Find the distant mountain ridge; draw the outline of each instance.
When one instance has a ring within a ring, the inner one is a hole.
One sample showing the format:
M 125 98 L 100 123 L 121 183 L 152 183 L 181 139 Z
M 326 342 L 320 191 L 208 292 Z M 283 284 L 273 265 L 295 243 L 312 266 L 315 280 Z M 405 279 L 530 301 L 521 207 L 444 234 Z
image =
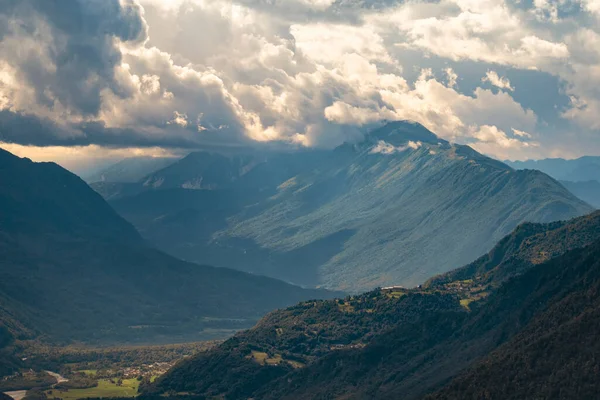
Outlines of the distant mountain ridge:
M 164 168 L 178 160 L 176 157 L 136 157 L 132 158 L 126 158 L 98 171 L 81 176 L 88 183 L 104 182 L 123 183 L 133 183 L 152 173 Z
M 215 152 L 195 153 L 131 185 L 95 187 L 125 218 L 136 226 L 144 237 L 164 250 L 186 260 L 244 270 L 307 286 L 320 286 L 350 291 L 359 291 L 392 284 L 416 285 L 435 275 L 472 261 L 522 222 L 547 222 L 566 219 L 591 212 L 592 207 L 578 199 L 552 178 L 538 171 L 516 171 L 503 163 L 484 156 L 467 146 L 456 145 L 439 138 L 420 124 L 401 121 L 388 124 L 372 132 L 360 143 L 343 145 L 333 150 L 309 150 L 287 153 L 251 152 L 223 155 Z
M 553 158 L 538 160 L 516 161 L 506 161 L 507 164 L 516 169 L 537 169 L 553 177 L 558 180 L 576 182 L 588 181 L 593 180 L 600 181 L 600 156 L 586 156 L 573 160 L 569 160 L 558 158 Z
M 600 181 L 596 180 L 592 180 L 588 181 L 573 182 L 565 181 L 559 182 L 575 195 L 581 199 L 585 201 L 596 208 L 600 209 Z
M 535 169 L 546 173 L 556 179 L 571 192 L 579 198 L 596 208 L 600 208 L 600 157 L 586 156 L 574 160 L 556 159 L 533 160 L 512 162 L 507 160 L 507 164 L 517 169 Z
M 0 348 L 8 346 L 15 340 L 41 339 L 56 342 L 82 341 L 87 343 L 154 342 L 192 337 L 196 340 L 217 335 L 223 336 L 232 330 L 250 326 L 262 315 L 272 309 L 289 305 L 303 299 L 330 297 L 334 294 L 320 290 L 307 290 L 269 278 L 252 275 L 237 271 L 193 264 L 181 261 L 150 247 L 132 226 L 123 219 L 96 193 L 79 178 L 53 163 L 35 163 L 0 150 L 0 293 Z
M 600 316 L 600 211 L 574 220 L 545 224 L 524 224 L 505 238 L 489 253 L 474 263 L 435 279 L 422 288 L 409 289 L 397 288 L 378 290 L 342 299 L 303 303 L 268 315 L 252 329 L 238 334 L 215 349 L 182 362 L 145 390 L 146 395 L 177 392 L 197 396 L 221 396 L 228 399 L 376 399 L 555 398 L 595 398 L 600 392 L 600 385 L 593 377 L 600 351 L 595 339 Z

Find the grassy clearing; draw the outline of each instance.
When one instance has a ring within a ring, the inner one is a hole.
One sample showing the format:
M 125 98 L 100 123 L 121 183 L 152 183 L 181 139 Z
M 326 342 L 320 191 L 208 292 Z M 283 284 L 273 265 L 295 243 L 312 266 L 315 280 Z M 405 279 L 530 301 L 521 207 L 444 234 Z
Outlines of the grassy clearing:
M 271 365 L 276 365 L 280 364 L 283 360 L 280 354 L 276 354 L 274 357 L 270 358 L 268 358 L 265 360 L 266 364 Z
M 85 370 L 80 370 L 75 372 L 83 373 L 87 376 L 91 376 L 90 377 L 97 375 L 98 370 L 94 369 L 89 369 Z
M 475 301 L 474 300 L 469 298 L 465 299 L 461 299 L 460 301 L 460 305 L 468 310 L 470 310 L 469 306 L 471 302 Z
M 270 358 L 268 354 L 264 352 L 252 351 L 252 354 L 250 356 L 253 360 L 259 364 L 264 365 L 278 365 L 284 361 L 279 353 Z
M 284 360 L 294 368 L 297 369 L 303 368 L 306 365 L 302 363 L 297 361 L 291 360 Z
M 98 380 L 98 386 L 94 388 L 82 389 L 71 389 L 67 391 L 61 391 L 56 389 L 45 391 L 49 399 L 54 399 L 73 400 L 89 398 L 110 398 L 119 397 L 123 398 L 130 397 L 128 398 L 134 397 L 137 395 L 140 382 L 136 379 L 125 379 L 120 387 L 115 384 L 117 383 L 112 383 L 107 379 Z
M 407 295 L 407 293 L 403 291 L 390 291 L 392 292 L 387 292 L 386 295 L 390 298 L 400 298 L 406 295 Z
M 469 297 L 468 298 L 464 298 L 460 300 L 460 305 L 467 309 L 468 310 L 470 310 L 470 305 L 472 302 L 481 300 L 487 297 L 489 293 L 487 292 L 480 292 L 476 293 L 471 293 Z
M 264 364 L 266 359 L 268 358 L 268 354 L 264 352 L 252 351 L 251 358 L 258 363 L 262 365 L 263 364 Z

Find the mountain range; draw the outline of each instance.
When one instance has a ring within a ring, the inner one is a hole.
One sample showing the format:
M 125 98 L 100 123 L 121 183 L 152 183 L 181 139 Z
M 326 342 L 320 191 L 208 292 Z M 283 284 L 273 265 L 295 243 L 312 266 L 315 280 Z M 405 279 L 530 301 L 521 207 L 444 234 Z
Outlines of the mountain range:
M 570 399 L 593 398 L 600 388 L 595 377 L 600 350 L 596 338 L 600 322 L 600 212 L 572 220 L 547 224 L 523 224 L 497 244 L 492 251 L 467 266 L 432 279 L 422 287 L 411 289 L 391 287 L 334 300 L 304 302 L 268 315 L 252 329 L 238 334 L 215 349 L 183 361 L 153 384 L 143 388 L 145 396 L 151 398 L 159 394 L 175 394 L 210 398 L 245 399 L 393 399 L 494 399 L 555 398 Z
M 591 180 L 589 181 L 578 181 L 580 182 L 561 181 L 560 183 L 571 192 L 581 199 L 585 201 L 596 208 L 600 209 L 600 180 Z
M 231 268 L 273 277 L 300 285 L 356 292 L 387 285 L 414 286 L 433 276 L 469 262 L 492 248 L 494 244 L 522 222 L 547 222 L 567 219 L 591 212 L 593 208 L 573 195 L 554 179 L 539 171 L 517 171 L 502 163 L 484 156 L 467 146 L 453 144 L 439 138 L 420 124 L 400 121 L 388 124 L 369 133 L 362 142 L 345 144 L 333 150 L 309 150 L 289 152 L 252 150 L 224 153 L 214 151 L 193 153 L 179 161 L 134 183 L 100 183 L 92 186 L 107 199 L 120 215 L 136 226 L 143 236 L 164 251 L 189 261 Z
M 516 169 L 534 169 L 539 170 L 553 177 L 558 180 L 577 182 L 595 180 L 600 181 L 600 157 L 594 156 L 587 156 L 576 159 L 570 160 L 559 158 L 553 158 L 538 160 L 516 161 L 504 161 L 510 166 Z
M 118 182 L 120 183 L 135 182 L 150 174 L 166 167 L 176 162 L 179 158 L 171 157 L 135 157 L 133 158 L 126 158 L 99 170 L 82 175 L 82 179 L 89 183 L 104 182 Z
M 14 342 L 33 339 L 56 343 L 115 343 L 132 342 L 151 343 L 226 336 L 233 330 L 251 326 L 268 311 L 293 304 L 303 299 L 332 297 L 334 293 L 318 290 L 307 290 L 273 279 L 227 269 L 198 265 L 178 260 L 152 247 L 94 191 L 79 178 L 53 163 L 35 163 L 0 150 L 0 305 L 0 348 L 6 348 Z
M 155 382 L 143 381 L 141 398 L 314 399 L 592 398 L 600 389 L 595 379 L 600 350 L 595 341 L 600 322 L 600 213 L 567 190 L 568 185 L 536 170 L 517 170 L 462 146 L 442 140 L 419 124 L 396 121 L 370 133 L 363 141 L 328 150 L 279 151 L 238 149 L 193 153 L 133 182 L 102 181 L 91 186 L 54 163 L 35 163 L 0 150 L 0 331 L 0 375 L 6 375 L 20 366 L 15 350 L 30 341 L 59 344 L 158 343 L 223 337 L 252 326 L 212 349 L 185 359 Z M 274 278 L 304 285 L 348 290 L 354 294 L 299 287 Z
M 597 208 L 600 208 L 600 157 L 587 156 L 572 160 L 568 160 L 557 158 L 551 159 L 520 161 L 513 162 L 507 161 L 506 163 L 516 169 L 537 169 L 549 175 L 558 180 L 570 191 L 578 197 Z

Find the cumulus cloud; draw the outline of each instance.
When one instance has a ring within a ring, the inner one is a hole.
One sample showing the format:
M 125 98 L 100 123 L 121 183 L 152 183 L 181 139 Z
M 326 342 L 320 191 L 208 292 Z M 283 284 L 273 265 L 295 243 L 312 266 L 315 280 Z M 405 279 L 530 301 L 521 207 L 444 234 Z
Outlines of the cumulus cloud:
M 521 138 L 532 138 L 532 135 L 524 131 L 523 131 L 516 129 L 513 128 L 512 130 L 514 135 Z
M 477 139 L 481 142 L 487 144 L 496 144 L 504 148 L 521 147 L 528 147 L 530 143 L 523 142 L 517 139 L 513 138 L 509 138 L 506 133 L 500 130 L 495 126 L 483 125 L 473 133 L 473 137 Z
M 422 142 L 418 141 L 409 141 L 406 145 L 400 146 L 395 146 L 384 141 L 380 140 L 369 152 L 371 154 L 380 154 L 389 155 L 404 152 L 410 149 L 416 150 L 422 147 Z
M 523 141 L 521 137 L 509 137 L 506 133 L 495 126 L 484 125 L 474 130 L 472 136 L 478 141 L 473 144 L 474 149 L 484 152 L 489 152 L 491 148 L 495 149 L 496 155 L 500 158 L 506 159 L 513 154 L 517 154 L 526 150 L 531 147 L 537 147 L 538 143 Z
M 1 141 L 35 145 L 79 145 L 96 144 L 108 146 L 173 146 L 194 147 L 203 142 L 244 140 L 246 130 L 255 126 L 257 117 L 242 109 L 217 75 L 208 68 L 200 70 L 175 64 L 169 55 L 146 45 L 148 30 L 141 6 L 132 0 L 67 0 L 59 2 L 27 0 L 12 3 L 0 9 L 0 17 L 7 27 L 2 33 L 0 71 Z
M 445 71 L 447 78 L 448 87 L 455 87 L 457 84 L 458 76 L 454 71 L 452 68 L 446 68 Z
M 60 2 L 25 0 L 2 3 L 0 13 L 0 141 L 33 146 L 70 146 L 194 148 L 207 144 L 239 144 L 277 140 L 298 145 L 331 147 L 360 137 L 365 128 L 385 120 L 405 119 L 416 120 L 446 139 L 468 144 L 497 157 L 549 152 L 564 138 L 534 112 L 535 104 L 522 105 L 517 74 L 521 69 L 558 77 L 562 92 L 571 102 L 553 111 L 557 119 L 575 122 L 582 132 L 580 137 L 592 142 L 600 125 L 595 117 L 600 110 L 600 93 L 592 82 L 600 82 L 600 41 L 596 22 L 599 8 L 593 0 L 515 2 L 506 0 L 443 0 L 439 1 L 347 0 L 65 0 Z M 495 72 L 511 69 L 511 81 Z M 489 84 L 502 90 L 489 90 Z
M 485 76 L 482 80 L 482 82 L 488 82 L 492 85 L 501 89 L 505 89 L 510 91 L 514 91 L 514 87 L 512 87 L 510 82 L 506 77 L 501 77 L 494 71 L 488 71 Z
M 102 105 L 102 93 L 106 90 L 123 99 L 130 95 L 131 89 L 126 83 L 119 80 L 115 73 L 122 60 L 119 44 L 134 44 L 143 42 L 146 37 L 146 24 L 140 16 L 141 7 L 132 1 L 104 0 L 91 0 L 87 2 L 68 0 L 57 2 L 39 0 L 3 1 L 0 11 L 0 22 L 5 28 L 1 35 L 0 50 L 2 55 L 3 97 L 10 99 L 11 106 L 39 111 L 58 108 L 62 113 L 83 116 L 97 115 Z M 16 93 L 22 90 L 26 86 L 25 93 Z

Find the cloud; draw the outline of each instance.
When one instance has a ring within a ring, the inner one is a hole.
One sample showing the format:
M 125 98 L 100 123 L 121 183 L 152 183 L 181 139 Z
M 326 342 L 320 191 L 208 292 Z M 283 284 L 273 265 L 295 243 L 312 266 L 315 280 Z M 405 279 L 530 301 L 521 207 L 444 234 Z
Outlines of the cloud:
M 506 77 L 501 77 L 494 71 L 488 71 L 485 76 L 482 80 L 482 82 L 488 82 L 492 85 L 501 89 L 505 89 L 510 91 L 514 91 L 514 87 L 512 87 L 510 82 Z
M 178 149 L 193 149 L 206 145 L 227 145 L 228 143 L 240 145 L 245 143 L 226 127 L 222 127 L 221 131 L 199 132 L 193 127 L 184 128 L 177 124 L 165 123 L 165 127 L 152 128 L 112 127 L 101 121 L 60 123 L 48 118 L 6 110 L 0 110 L 0 142 L 32 146 L 81 146 L 98 145 L 111 148 L 144 147 L 158 147 Z M 229 135 L 229 140 L 224 139 Z
M 0 46 L 3 55 L 0 61 L 0 98 L 2 130 L 0 140 L 19 144 L 50 145 L 160 146 L 195 147 L 202 143 L 237 141 L 245 141 L 247 131 L 260 128 L 257 116 L 242 109 L 237 100 L 228 91 L 221 78 L 209 68 L 199 69 L 177 65 L 167 53 L 146 45 L 148 30 L 141 6 L 132 0 L 68 0 L 57 2 L 27 0 L 13 3 L 0 9 L 1 17 L 7 24 Z
M 532 135 L 524 131 L 523 131 L 516 129 L 513 128 L 512 130 L 514 135 L 518 137 L 525 138 L 532 138 Z
M 370 61 L 374 60 L 394 64 L 392 60 L 384 46 L 383 40 L 377 33 L 372 30 L 350 25 L 330 24 L 321 23 L 319 24 L 295 24 L 290 27 L 290 32 L 295 39 L 297 48 L 313 60 L 317 62 L 336 63 L 339 59 L 347 54 L 359 54 L 366 59 Z
M 447 79 L 447 86 L 450 87 L 455 87 L 457 84 L 458 76 L 454 71 L 452 68 L 446 68 L 444 72 L 446 73 Z
M 478 2 L 457 0 L 455 1 L 443 1 L 441 6 L 436 9 L 438 13 L 421 17 L 415 9 L 419 9 L 420 3 L 414 3 L 400 8 L 394 13 L 387 13 L 379 17 L 379 23 L 395 24 L 404 35 L 396 45 L 401 47 L 419 49 L 455 61 L 468 60 L 509 65 L 520 68 L 536 68 L 541 64 L 561 63 L 570 56 L 566 44 L 554 40 L 550 37 L 538 37 L 541 33 L 524 30 L 521 18 L 504 1 L 482 0 Z
M 582 4 L 585 9 L 591 13 L 595 15 L 600 16 L 600 1 L 596 0 L 582 0 Z
M 506 133 L 500 130 L 494 126 L 484 125 L 475 130 L 472 136 L 477 139 L 482 143 L 487 144 L 496 144 L 504 148 L 523 147 L 528 147 L 529 143 L 520 140 L 515 138 L 509 138 Z
M 142 43 L 146 37 L 146 25 L 141 16 L 141 7 L 132 1 L 106 0 L 64 0 L 59 2 L 38 0 L 3 1 L 0 11 L 0 20 L 5 27 L 0 45 L 2 55 L 3 97 L 9 97 L 5 91 L 12 92 L 13 107 L 31 108 L 58 109 L 65 114 L 85 116 L 96 116 L 101 109 L 103 91 L 109 91 L 119 97 L 124 98 L 130 96 L 130 88 L 118 80 L 114 72 L 121 62 L 120 44 Z M 13 92 L 22 90 L 21 85 L 28 87 L 27 93 L 20 95 Z M 6 80 L 12 80 L 13 86 L 6 85 Z
M 145 157 L 167 158 L 168 157 L 182 157 L 187 154 L 184 153 L 158 147 L 144 148 L 126 147 L 128 148 L 107 148 L 96 145 L 82 146 L 46 146 L 42 147 L 34 146 L 26 146 L 15 144 L 0 143 L 0 147 L 20 157 L 26 157 L 38 162 L 56 162 L 58 159 L 64 167 L 78 174 L 85 174 L 91 171 L 95 167 L 99 165 L 103 165 L 107 166 L 126 158 Z
M 422 145 L 421 141 L 414 142 L 416 141 L 409 141 L 406 145 L 402 146 L 394 146 L 382 140 L 381 140 L 370 150 L 369 154 L 380 154 L 389 155 L 404 152 L 410 149 L 415 150 L 419 149 Z
M 243 144 L 276 140 L 296 145 L 328 147 L 359 138 L 363 130 L 384 120 L 407 119 L 418 121 L 446 139 L 470 144 L 491 155 L 519 157 L 553 152 L 562 145 L 581 152 L 593 149 L 600 102 L 600 54 L 596 3 L 592 0 L 581 1 L 443 0 L 438 1 L 340 0 L 66 0 L 59 2 L 27 0 L 7 2 L 0 7 L 0 141 L 34 146 L 101 146 L 109 148 L 141 148 L 192 149 L 207 144 Z M 566 105 L 550 110 L 563 125 L 547 123 L 522 103 L 522 93 L 536 92 L 518 73 L 523 70 L 560 77 L 556 92 L 572 100 Z M 589 144 L 576 149 L 570 132 L 578 130 L 577 137 Z
M 499 159 L 506 159 L 510 157 L 510 155 L 518 154 L 527 150 L 532 147 L 537 147 L 539 144 L 535 142 L 522 141 L 522 137 L 510 137 L 503 131 L 494 126 L 485 125 L 473 130 L 472 136 L 478 141 L 471 145 L 477 150 L 488 154 L 492 148 Z

